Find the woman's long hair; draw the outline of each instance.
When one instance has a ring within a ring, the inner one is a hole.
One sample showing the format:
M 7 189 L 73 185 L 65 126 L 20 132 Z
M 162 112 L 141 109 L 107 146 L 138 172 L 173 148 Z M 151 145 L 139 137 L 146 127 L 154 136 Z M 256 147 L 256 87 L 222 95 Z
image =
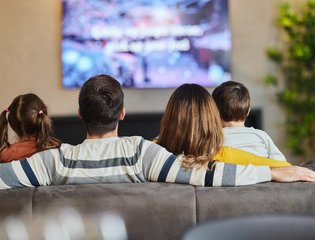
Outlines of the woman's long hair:
M 20 95 L 15 98 L 8 108 L 1 113 L 0 118 L 0 153 L 9 146 L 8 137 L 8 123 L 17 135 L 19 139 L 25 139 L 34 138 L 36 141 L 36 147 L 38 151 L 53 147 L 59 147 L 60 143 L 56 139 L 52 139 L 51 135 L 52 131 L 51 119 L 47 115 L 47 108 L 43 101 L 35 94 L 30 93 L 28 94 Z
M 171 152 L 178 155 L 183 154 L 182 165 L 186 167 L 201 166 L 205 166 L 208 162 L 213 160 L 213 158 L 221 148 L 223 144 L 223 134 L 220 116 L 215 103 L 209 92 L 204 88 L 196 84 L 184 84 L 175 90 L 168 103 L 164 114 L 161 121 L 159 136 L 157 142 L 159 144 Z

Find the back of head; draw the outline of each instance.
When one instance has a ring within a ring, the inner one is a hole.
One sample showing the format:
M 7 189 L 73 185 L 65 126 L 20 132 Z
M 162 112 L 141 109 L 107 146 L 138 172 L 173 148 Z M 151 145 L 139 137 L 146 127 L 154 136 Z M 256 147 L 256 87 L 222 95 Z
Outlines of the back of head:
M 187 157 L 184 160 L 184 165 L 189 167 L 195 164 L 202 165 L 213 159 L 213 156 L 218 152 L 222 145 L 223 137 L 220 117 L 216 106 L 209 92 L 204 88 L 196 84 L 184 84 L 175 90 L 168 103 L 161 122 L 159 137 L 157 142 L 168 150 L 176 154 L 183 154 Z
M 219 110 L 220 114 L 222 120 L 226 122 L 235 121 L 245 121 L 247 117 L 250 107 L 250 95 L 248 89 L 241 83 L 236 82 L 232 81 L 228 81 L 223 83 L 215 89 L 212 93 L 213 98 Z
M 10 105 L 7 110 L 3 111 L 0 118 L 1 132 L 1 141 L 2 148 L 8 146 L 7 137 L 7 125 L 8 123 L 20 139 L 31 138 L 36 138 L 36 145 L 38 150 L 42 150 L 49 145 L 51 130 L 52 132 L 51 122 L 47 115 L 47 108 L 43 101 L 36 95 L 32 93 L 17 96 Z M 8 117 L 6 120 L 6 115 L 8 112 Z
M 91 78 L 85 82 L 80 91 L 79 97 L 79 101 L 80 115 L 90 135 L 100 135 L 106 133 L 115 129 L 118 123 L 120 114 L 123 108 L 123 101 L 124 95 L 120 83 L 116 80 L 110 76 L 106 75 L 99 75 Z

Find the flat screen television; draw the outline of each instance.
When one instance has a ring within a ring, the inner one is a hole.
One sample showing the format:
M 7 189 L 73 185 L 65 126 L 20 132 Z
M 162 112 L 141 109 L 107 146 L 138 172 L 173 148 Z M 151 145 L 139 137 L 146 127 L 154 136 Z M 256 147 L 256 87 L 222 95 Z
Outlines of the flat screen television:
M 123 87 L 132 88 L 174 88 L 184 83 L 197 83 L 206 87 L 212 87 L 231 79 L 230 63 L 231 37 L 228 14 L 228 0 L 62 0 L 62 39 L 61 43 L 62 79 L 62 84 L 64 88 L 68 89 L 81 87 L 84 82 L 93 75 L 102 74 L 108 74 L 119 80 Z

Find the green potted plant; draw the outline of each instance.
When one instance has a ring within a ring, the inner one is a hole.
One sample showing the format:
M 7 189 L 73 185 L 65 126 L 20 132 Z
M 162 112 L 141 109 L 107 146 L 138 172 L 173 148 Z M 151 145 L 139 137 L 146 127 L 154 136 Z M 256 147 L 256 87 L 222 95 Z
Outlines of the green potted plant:
M 287 145 L 292 152 L 303 157 L 308 157 L 315 153 L 315 1 L 311 0 L 301 5 L 298 10 L 294 9 L 288 2 L 280 5 L 277 21 L 277 25 L 282 31 L 283 42 L 281 48 L 268 48 L 266 51 L 267 56 L 276 65 L 276 71 L 267 75 L 264 80 L 266 84 L 274 86 L 277 90 L 277 100 L 284 109 L 286 116 L 286 133 Z

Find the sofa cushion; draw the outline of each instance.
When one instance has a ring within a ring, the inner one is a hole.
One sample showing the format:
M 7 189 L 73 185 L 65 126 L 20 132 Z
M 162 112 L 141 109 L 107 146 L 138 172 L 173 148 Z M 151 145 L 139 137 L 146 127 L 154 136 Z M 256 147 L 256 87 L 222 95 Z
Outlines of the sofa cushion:
M 18 216 L 22 216 L 29 219 L 32 215 L 32 202 L 34 191 L 37 189 L 33 188 L 18 188 L 16 189 L 1 190 L 0 193 L 1 204 L 0 213 L 0 219 L 2 220 L 9 216 L 15 215 Z
M 137 184 L 96 184 L 52 186 L 46 187 L 38 187 L 34 195 L 33 211 L 37 215 L 44 215 L 52 209 L 69 206 L 74 208 L 84 215 L 98 214 L 108 211 L 113 211 L 121 216 L 125 221 L 129 239 L 179 239 L 183 232 L 188 227 L 196 224 L 195 203 L 195 190 L 193 186 L 176 184 L 156 183 L 141 183 Z
M 306 183 L 302 182 L 288 183 L 278 183 L 271 182 L 249 186 L 233 187 L 202 188 L 200 187 L 196 188 L 197 216 L 197 223 L 203 222 L 210 219 L 221 217 L 243 216 L 247 215 L 268 214 L 300 214 L 315 215 L 315 203 L 314 199 L 315 193 L 315 183 Z

